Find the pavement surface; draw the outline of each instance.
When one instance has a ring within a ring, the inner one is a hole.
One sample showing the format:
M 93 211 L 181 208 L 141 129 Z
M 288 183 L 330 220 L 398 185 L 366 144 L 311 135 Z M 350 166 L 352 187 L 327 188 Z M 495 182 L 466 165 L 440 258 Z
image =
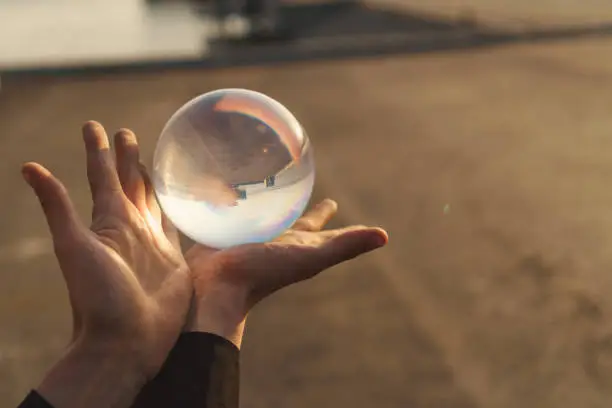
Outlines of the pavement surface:
M 526 0 L 430 0 L 426 1 L 412 0 L 365 0 L 377 6 L 388 5 L 393 10 L 403 9 L 408 12 L 416 12 L 448 19 L 468 19 L 477 21 L 479 24 L 490 25 L 497 28 L 513 29 L 555 28 L 571 25 L 584 25 L 607 24 L 612 20 L 612 4 L 606 0 L 540 0 L 536 1 Z
M 612 406 L 612 227 L 610 178 L 612 174 L 612 76 L 611 39 L 600 39 L 517 45 L 468 51 L 335 62 L 319 62 L 209 71 L 192 70 L 32 79 L 4 78 L 0 101 L 0 214 L 0 384 L 0 407 L 14 407 L 61 352 L 69 336 L 70 316 L 65 292 L 38 203 L 20 178 L 19 167 L 24 160 L 42 161 L 66 183 L 84 219 L 90 210 L 79 129 L 84 120 L 98 119 L 110 130 L 131 126 L 139 136 L 147 158 L 166 119 L 191 96 L 219 87 L 246 87 L 267 93 L 287 105 L 305 125 L 315 146 L 318 174 L 316 197 L 331 196 L 341 204 L 336 225 L 363 223 L 387 227 L 391 241 L 386 249 L 335 268 L 309 282 L 288 289 L 260 305 L 250 319 L 243 348 L 243 408 L 328 407 L 379 408 L 603 408 Z

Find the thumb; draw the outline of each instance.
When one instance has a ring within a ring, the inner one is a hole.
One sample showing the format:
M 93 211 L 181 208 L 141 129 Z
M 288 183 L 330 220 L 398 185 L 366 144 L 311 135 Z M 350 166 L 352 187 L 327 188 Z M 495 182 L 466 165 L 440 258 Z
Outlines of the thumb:
M 54 243 L 56 247 L 62 247 L 70 242 L 74 238 L 75 234 L 81 227 L 80 221 L 66 189 L 63 184 L 44 167 L 36 163 L 26 163 L 22 168 L 22 174 L 27 183 L 31 186 L 39 200 L 47 221 Z

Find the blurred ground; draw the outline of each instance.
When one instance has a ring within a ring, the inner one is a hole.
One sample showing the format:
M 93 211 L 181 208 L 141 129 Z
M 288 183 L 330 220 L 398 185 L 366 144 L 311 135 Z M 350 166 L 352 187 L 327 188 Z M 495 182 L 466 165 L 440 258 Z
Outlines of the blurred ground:
M 612 3 L 606 0 L 540 0 L 536 1 L 524 0 L 430 0 L 426 1 L 412 0 L 366 0 L 376 6 L 389 5 L 393 10 L 402 9 L 453 19 L 458 18 L 467 18 L 475 20 L 482 24 L 489 25 L 499 28 L 509 29 L 513 28 L 522 29 L 540 28 L 545 27 L 549 28 L 570 25 L 587 25 L 611 23 L 612 15 Z
M 0 101 L 1 169 L 0 269 L 0 406 L 13 407 L 60 353 L 69 332 L 68 306 L 37 202 L 19 178 L 19 164 L 25 160 L 40 160 L 66 182 L 84 217 L 88 217 L 88 198 L 79 132 L 80 123 L 90 118 L 103 122 L 110 131 L 129 125 L 137 132 L 148 157 L 165 119 L 188 98 L 216 87 L 245 87 L 263 91 L 285 103 L 305 125 L 316 149 L 318 172 L 317 197 L 332 196 L 341 203 L 338 224 L 363 223 L 382 225 L 390 231 L 391 245 L 378 253 L 336 268 L 308 283 L 290 289 L 261 305 L 251 318 L 243 353 L 243 408 L 328 407 L 525 408 L 601 408 L 612 406 L 612 276 L 611 157 L 612 41 L 604 38 L 551 44 L 519 45 L 475 51 L 380 59 L 236 69 L 13 80 L 4 78 Z

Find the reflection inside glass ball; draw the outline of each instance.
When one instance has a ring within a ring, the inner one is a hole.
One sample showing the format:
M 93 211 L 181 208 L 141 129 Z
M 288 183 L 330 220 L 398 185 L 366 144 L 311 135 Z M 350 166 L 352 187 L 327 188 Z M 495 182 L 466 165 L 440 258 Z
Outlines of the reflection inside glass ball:
M 310 198 L 314 182 L 314 164 L 312 146 L 303 128 L 290 111 L 272 98 L 257 92 L 241 89 L 223 89 L 204 94 L 188 102 L 171 117 L 162 132 L 155 150 L 152 177 L 157 196 L 163 211 L 179 230 L 195 241 L 216 248 L 223 248 L 248 243 L 269 241 L 283 233 L 303 212 Z

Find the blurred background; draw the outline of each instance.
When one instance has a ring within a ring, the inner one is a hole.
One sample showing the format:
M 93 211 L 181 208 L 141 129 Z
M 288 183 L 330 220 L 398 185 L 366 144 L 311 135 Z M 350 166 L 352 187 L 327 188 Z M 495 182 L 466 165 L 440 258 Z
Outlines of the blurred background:
M 20 178 L 20 164 L 31 159 L 44 163 L 66 183 L 85 220 L 90 211 L 79 126 L 91 118 L 102 122 L 109 132 L 128 126 L 137 133 L 148 161 L 162 127 L 173 112 L 193 96 L 221 87 L 244 87 L 267 93 L 291 109 L 308 131 L 316 151 L 317 173 L 315 200 L 329 195 L 340 203 L 340 213 L 334 225 L 357 223 L 381 225 L 391 233 L 388 248 L 331 270 L 311 281 L 288 289 L 258 307 L 250 318 L 242 354 L 242 407 L 247 408 L 375 407 L 384 408 L 592 408 L 612 406 L 612 13 L 612 2 L 605 0 L 389 0 L 337 1 L 293 0 L 251 3 L 245 13 L 230 3 L 122 0 L 0 0 L 0 383 L 0 407 L 14 407 L 61 353 L 71 328 L 67 299 L 38 202 Z

